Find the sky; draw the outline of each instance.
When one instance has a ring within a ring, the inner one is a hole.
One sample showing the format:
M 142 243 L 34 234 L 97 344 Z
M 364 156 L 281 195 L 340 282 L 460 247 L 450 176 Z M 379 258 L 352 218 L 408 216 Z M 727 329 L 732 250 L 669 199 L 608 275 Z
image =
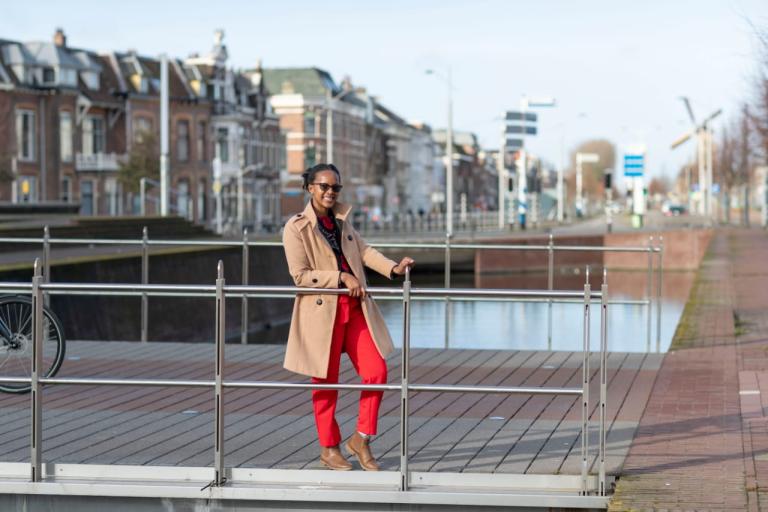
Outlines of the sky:
M 346 75 L 404 118 L 442 128 L 447 124 L 448 87 L 445 79 L 424 73 L 427 68 L 452 77 L 453 129 L 476 133 L 483 147 L 494 149 L 500 145 L 503 112 L 519 109 L 521 97 L 554 97 L 557 106 L 539 110 L 538 135 L 525 141 L 529 150 L 556 165 L 582 141 L 602 137 L 616 144 L 619 154 L 630 144 L 645 144 L 648 176 L 673 176 L 696 153 L 692 141 L 672 151 L 669 144 L 692 127 L 679 96 L 688 96 L 698 119 L 721 107 L 724 115 L 714 124 L 717 130 L 736 116 L 741 104 L 749 99 L 759 57 L 754 27 L 768 28 L 768 0 L 578 0 L 474 0 L 306 1 L 248 1 L 220 0 L 215 3 L 187 0 L 105 2 L 94 0 L 12 2 L 4 0 L 0 16 L 0 38 L 25 41 L 50 40 L 56 27 L 64 28 L 70 45 L 102 51 L 134 49 L 152 57 L 164 52 L 180 58 L 210 50 L 215 29 L 223 29 L 232 67 L 251 68 L 260 59 L 265 67 L 315 66 L 328 70 L 339 83 Z

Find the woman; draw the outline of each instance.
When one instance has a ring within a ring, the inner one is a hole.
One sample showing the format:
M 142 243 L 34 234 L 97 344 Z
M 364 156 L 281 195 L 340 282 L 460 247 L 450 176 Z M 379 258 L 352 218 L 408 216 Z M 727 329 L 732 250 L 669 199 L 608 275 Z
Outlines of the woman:
M 303 188 L 309 192 L 311 199 L 302 213 L 295 214 L 285 225 L 283 240 L 289 271 L 297 286 L 319 288 L 346 288 L 349 293 L 321 295 L 298 294 L 295 300 L 284 365 L 287 370 L 312 377 L 312 383 L 337 383 L 341 352 L 347 353 L 364 384 L 381 384 L 386 382 L 387 370 L 384 359 L 393 349 L 392 341 L 380 311 L 366 291 L 364 265 L 389 278 L 403 274 L 415 261 L 407 257 L 396 263 L 367 245 L 348 221 L 351 208 L 336 201 L 342 188 L 339 170 L 333 164 L 318 164 L 303 173 Z M 315 419 L 321 449 L 320 462 L 333 470 L 348 470 L 353 467 L 339 450 L 341 435 L 335 416 L 338 390 L 313 390 L 312 395 Z M 369 448 L 370 437 L 376 434 L 379 408 L 383 392 L 379 391 L 363 391 L 360 396 L 357 428 L 346 444 L 347 452 L 357 457 L 363 469 L 376 472 L 379 467 Z

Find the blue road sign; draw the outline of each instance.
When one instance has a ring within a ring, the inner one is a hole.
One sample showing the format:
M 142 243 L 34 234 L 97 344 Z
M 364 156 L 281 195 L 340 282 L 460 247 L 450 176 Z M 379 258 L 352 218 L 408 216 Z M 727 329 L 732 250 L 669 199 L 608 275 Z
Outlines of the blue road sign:
M 644 154 L 624 154 L 624 177 L 642 177 L 644 173 Z

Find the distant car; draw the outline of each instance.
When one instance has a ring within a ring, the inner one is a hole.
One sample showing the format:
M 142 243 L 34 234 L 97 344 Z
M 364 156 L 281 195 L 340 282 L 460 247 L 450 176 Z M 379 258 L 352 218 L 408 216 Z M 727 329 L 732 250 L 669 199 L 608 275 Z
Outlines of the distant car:
M 679 216 L 685 214 L 686 210 L 685 206 L 677 204 L 670 204 L 668 207 L 663 209 L 665 215 L 670 216 Z

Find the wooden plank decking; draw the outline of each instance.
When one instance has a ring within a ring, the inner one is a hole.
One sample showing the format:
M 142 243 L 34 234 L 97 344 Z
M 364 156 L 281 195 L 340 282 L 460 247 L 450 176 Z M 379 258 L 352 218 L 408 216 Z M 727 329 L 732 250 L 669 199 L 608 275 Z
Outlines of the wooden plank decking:
M 480 472 L 546 474 L 580 474 L 580 398 L 572 396 L 489 395 L 445 393 L 415 393 L 411 400 L 411 469 L 419 471 Z M 43 461 L 66 463 L 209 466 L 213 465 L 213 390 L 202 389 L 74 386 L 49 386 L 44 391 Z M 227 467 L 284 468 L 320 468 L 309 390 L 226 390 L 225 457 Z M 577 352 L 412 349 L 410 382 L 419 383 L 524 386 L 579 387 L 581 375 L 581 354 Z M 70 342 L 67 346 L 67 358 L 58 376 L 76 377 L 171 379 L 213 379 L 214 346 L 205 344 L 108 342 Z M 608 473 L 619 473 L 663 356 L 659 354 L 609 353 Z M 302 380 L 281 368 L 284 347 L 275 345 L 227 345 L 226 380 Z M 0 394 L 0 462 L 29 462 L 29 395 Z M 380 413 L 379 432 L 372 445 L 384 469 L 397 469 L 399 462 L 399 393 L 386 393 Z M 357 392 L 341 392 L 336 415 L 345 437 L 352 433 L 356 420 Z M 598 357 L 592 354 L 591 405 L 593 413 L 598 409 Z M 399 381 L 400 361 L 398 352 L 388 360 L 391 383 Z M 344 357 L 341 381 L 357 382 L 352 366 Z M 597 433 L 595 422 L 590 441 L 592 460 L 596 457 Z

